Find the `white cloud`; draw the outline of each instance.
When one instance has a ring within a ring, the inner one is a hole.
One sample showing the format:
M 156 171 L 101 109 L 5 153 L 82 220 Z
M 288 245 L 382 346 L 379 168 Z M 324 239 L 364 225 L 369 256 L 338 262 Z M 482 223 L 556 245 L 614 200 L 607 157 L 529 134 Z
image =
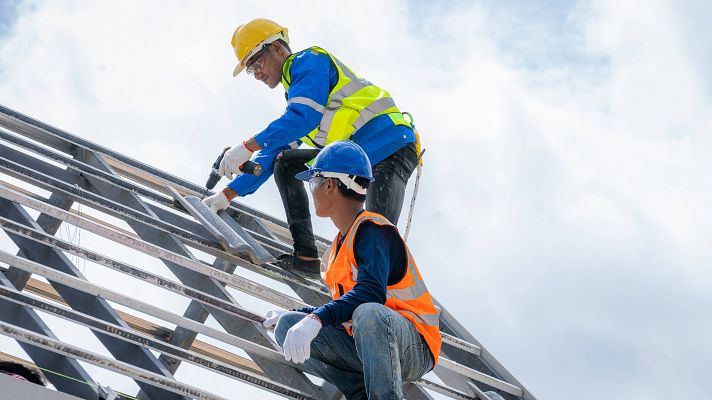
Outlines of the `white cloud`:
M 553 7 L 562 12 L 513 4 L 462 4 L 434 6 L 405 2 L 339 4 L 339 19 L 333 16 L 331 2 L 285 3 L 224 2 L 207 7 L 188 2 L 168 7 L 161 3 L 124 2 L 40 3 L 25 7 L 13 31 L 0 46 L 0 103 L 201 184 L 218 150 L 254 134 L 281 113 L 284 106 L 280 90 L 270 91 L 246 77 L 232 79 L 233 58 L 228 40 L 236 24 L 256 16 L 268 16 L 289 26 L 294 48 L 318 44 L 332 51 L 356 71 L 391 91 L 401 108 L 412 112 L 428 150 L 410 244 L 433 292 L 464 325 L 540 398 L 595 398 L 606 392 L 622 398 L 659 398 L 676 382 L 675 397 L 701 396 L 712 388 L 702 377 L 712 353 L 704 335 L 709 329 L 710 258 L 712 171 L 708 155 L 712 122 L 706 60 L 697 49 L 710 33 L 705 24 L 693 31 L 685 24 L 690 17 L 671 2 L 597 2 Z M 273 182 L 244 201 L 278 217 L 284 214 Z M 335 231 L 328 221 L 317 220 L 316 230 L 329 238 Z

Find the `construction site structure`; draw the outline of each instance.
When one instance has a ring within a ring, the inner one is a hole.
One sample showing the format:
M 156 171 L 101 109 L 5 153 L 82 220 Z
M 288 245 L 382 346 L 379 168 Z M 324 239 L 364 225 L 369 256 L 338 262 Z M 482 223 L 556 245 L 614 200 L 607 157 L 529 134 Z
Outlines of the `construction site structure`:
M 297 363 L 286 362 L 271 333 L 262 327 L 263 315 L 238 302 L 236 293 L 284 309 L 323 304 L 331 299 L 322 284 L 275 266 L 274 256 L 293 251 L 287 223 L 236 201 L 211 222 L 196 209 L 205 188 L 0 105 L 0 226 L 17 249 L 0 248 L 0 333 L 17 341 L 30 360 L 17 360 L 40 368 L 59 393 L 44 388 L 46 399 L 80 398 L 85 399 L 137 398 L 158 400 L 221 399 L 225 397 L 176 379 L 175 373 L 184 362 L 200 367 L 206 375 L 219 374 L 286 398 L 299 399 L 337 399 L 343 397 L 333 385 L 308 377 Z M 441 311 L 442 351 L 438 365 L 420 380 L 403 385 L 406 399 L 454 398 L 483 400 L 496 397 L 482 392 L 498 393 L 504 399 L 536 400 L 534 396 L 501 365 L 437 300 Z M 92 268 L 103 268 L 182 299 L 188 308 L 172 310 L 88 280 L 80 265 L 88 261 Z M 42 317 L 58 317 L 77 330 L 88 328 L 107 351 L 98 352 L 59 340 Z M 140 389 L 139 393 L 121 394 L 98 384 L 82 363 L 87 363 L 134 380 Z M 62 226 L 74 227 L 111 243 L 113 248 L 88 248 L 59 234 Z M 130 263 L 121 255 L 130 253 L 148 257 L 165 267 L 166 274 Z M 323 253 L 330 241 L 317 237 L 319 250 Z M 220 328 L 205 323 L 211 315 Z M 12 357 L 0 351 L 0 359 Z

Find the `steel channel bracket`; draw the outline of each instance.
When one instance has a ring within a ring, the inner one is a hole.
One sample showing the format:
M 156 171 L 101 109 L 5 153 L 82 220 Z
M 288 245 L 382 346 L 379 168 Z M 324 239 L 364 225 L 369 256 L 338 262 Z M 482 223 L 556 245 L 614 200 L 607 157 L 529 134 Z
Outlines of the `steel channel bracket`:
M 236 255 L 249 258 L 255 264 L 260 265 L 275 260 L 259 243 L 225 212 L 214 213 L 196 196 L 189 195 L 184 197 L 177 190 L 170 186 L 165 186 L 176 201 L 198 221 L 214 236 L 227 252 Z

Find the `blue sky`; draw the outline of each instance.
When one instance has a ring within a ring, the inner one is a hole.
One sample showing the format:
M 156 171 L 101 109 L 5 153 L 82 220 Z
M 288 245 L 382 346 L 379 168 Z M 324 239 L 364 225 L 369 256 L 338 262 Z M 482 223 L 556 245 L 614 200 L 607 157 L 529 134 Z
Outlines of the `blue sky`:
M 3 0 L 0 4 L 0 41 L 7 35 L 8 35 L 17 17 L 17 7 L 19 4 L 19 0 Z
M 234 61 L 228 40 L 236 24 L 263 15 L 288 25 L 294 49 L 318 44 L 333 52 L 357 72 L 390 91 L 401 108 L 413 113 L 427 151 L 410 244 L 432 292 L 510 371 L 541 399 L 595 399 L 605 392 L 617 398 L 666 398 L 673 382 L 675 397 L 704 397 L 712 388 L 707 378 L 712 352 L 706 333 L 712 328 L 709 306 L 712 302 L 712 252 L 707 239 L 712 235 L 712 167 L 709 155 L 712 128 L 711 31 L 712 7 L 705 1 L 599 1 L 585 2 L 401 2 L 342 4 L 343 20 L 323 11 L 333 3 L 214 2 L 209 8 L 187 1 L 170 5 L 135 2 L 36 2 L 20 5 L 17 21 L 0 42 L 0 103 L 201 184 L 218 150 L 257 133 L 284 110 L 283 96 L 246 77 L 231 78 Z M 274 183 L 270 182 L 243 202 L 284 218 Z M 315 230 L 328 238 L 336 232 L 328 220 L 315 220 Z M 119 381 L 130 390 L 132 382 Z

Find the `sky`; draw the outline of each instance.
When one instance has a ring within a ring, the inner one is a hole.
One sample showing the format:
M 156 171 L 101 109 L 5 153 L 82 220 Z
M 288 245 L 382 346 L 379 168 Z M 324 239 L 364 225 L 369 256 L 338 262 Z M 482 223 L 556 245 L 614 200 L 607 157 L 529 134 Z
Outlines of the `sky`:
M 712 346 L 706 337 L 712 328 L 712 251 L 707 243 L 712 234 L 712 164 L 708 153 L 712 146 L 712 28 L 712 5 L 703 1 L 441 1 L 342 2 L 334 13 L 334 2 L 205 2 L 0 1 L 0 104 L 202 185 L 219 150 L 256 134 L 285 110 L 282 88 L 271 90 L 248 76 L 231 77 L 236 60 L 228 41 L 236 26 L 255 17 L 268 17 L 288 27 L 293 49 L 317 45 L 329 50 L 358 73 L 389 91 L 401 109 L 412 113 L 426 150 L 409 245 L 433 295 L 515 376 L 540 399 L 595 399 L 605 397 L 636 399 L 703 398 L 711 391 Z M 285 218 L 274 182 L 269 180 L 258 192 L 241 200 L 276 217 Z M 316 232 L 330 238 L 337 232 L 328 220 L 314 219 Z M 403 209 L 408 208 L 413 179 Z

